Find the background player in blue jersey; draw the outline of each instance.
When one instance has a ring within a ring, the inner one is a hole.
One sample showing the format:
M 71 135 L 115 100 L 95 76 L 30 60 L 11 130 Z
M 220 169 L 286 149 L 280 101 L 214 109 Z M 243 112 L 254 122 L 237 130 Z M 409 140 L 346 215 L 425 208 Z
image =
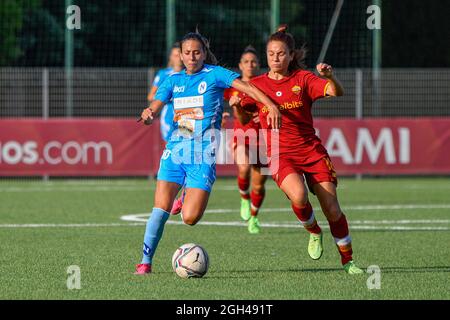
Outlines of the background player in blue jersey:
M 181 214 L 184 222 L 189 225 L 195 225 L 201 218 L 206 208 L 213 183 L 215 182 L 215 152 L 218 143 L 223 109 L 223 93 L 226 88 L 232 87 L 247 94 L 267 106 L 268 112 L 267 122 L 270 128 L 277 129 L 281 126 L 279 108 L 266 96 L 260 91 L 249 83 L 241 81 L 238 74 L 216 65 L 217 61 L 209 48 L 209 42 L 197 32 L 185 34 L 181 42 L 181 57 L 186 70 L 170 75 L 158 89 L 154 99 L 149 107 L 142 112 L 141 117 L 145 124 L 151 124 L 154 116 L 164 105 L 173 100 L 174 112 L 174 129 L 169 138 L 160 162 L 156 186 L 154 206 L 148 221 L 144 237 L 143 256 L 141 264 L 136 265 L 136 274 L 143 274 L 150 273 L 152 269 L 152 260 L 163 231 L 175 198 L 182 185 L 185 185 L 186 193 Z
M 168 63 L 168 67 L 164 69 L 159 70 L 153 81 L 151 89 L 147 97 L 149 104 L 152 102 L 158 89 L 162 84 L 170 75 L 174 73 L 179 72 L 184 68 L 183 62 L 181 60 L 180 44 L 177 41 L 172 47 L 169 57 Z M 171 132 L 170 131 L 173 121 L 174 112 L 173 111 L 173 106 L 170 102 L 162 107 L 160 114 L 160 129 L 162 138 L 166 143 Z

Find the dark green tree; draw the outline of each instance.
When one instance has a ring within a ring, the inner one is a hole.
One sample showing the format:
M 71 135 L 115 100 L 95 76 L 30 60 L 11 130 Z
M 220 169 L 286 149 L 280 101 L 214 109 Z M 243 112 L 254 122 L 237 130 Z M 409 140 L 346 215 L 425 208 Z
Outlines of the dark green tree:
M 8 65 L 19 57 L 22 53 L 18 36 L 23 26 L 23 18 L 28 12 L 37 6 L 38 2 L 37 0 L 2 0 L 0 4 L 0 65 Z
M 450 2 L 433 0 L 427 1 L 420 0 L 398 1 L 383 1 L 382 20 L 383 44 L 383 67 L 450 67 L 450 21 L 449 17 L 450 7 Z

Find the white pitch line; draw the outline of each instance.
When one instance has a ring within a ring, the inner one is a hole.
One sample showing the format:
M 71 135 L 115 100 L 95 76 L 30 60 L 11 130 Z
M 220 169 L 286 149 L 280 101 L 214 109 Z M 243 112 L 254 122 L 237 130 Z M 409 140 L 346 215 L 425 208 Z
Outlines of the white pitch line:
M 37 192 L 41 191 L 45 192 L 50 191 L 56 191 L 69 192 L 74 190 L 82 192 L 97 191 L 113 191 L 117 190 L 130 191 L 146 190 L 151 191 L 155 191 L 155 180 L 139 181 L 132 183 L 125 181 L 119 181 L 111 182 L 106 180 L 104 181 L 79 181 L 75 180 L 59 181 L 49 181 L 45 182 L 41 181 L 34 181 L 30 182 L 31 186 L 29 187 L 12 186 L 0 187 L 0 192 Z M 237 186 L 233 185 L 215 185 L 212 190 L 225 191 L 237 191 Z M 429 190 L 428 186 L 420 184 L 412 184 L 408 185 L 402 185 L 403 189 L 420 190 L 420 189 Z M 280 189 L 275 185 L 269 184 L 265 186 L 267 190 L 275 190 Z M 443 184 L 438 187 L 441 189 L 446 189 L 450 188 L 450 183 L 448 184 Z M 347 185 L 343 184 L 339 184 L 339 189 L 347 189 Z M 11 184 L 17 183 L 16 181 L 12 181 Z
M 43 185 L 41 186 L 19 187 L 9 186 L 11 187 L 0 187 L 0 192 L 17 192 L 52 191 L 64 191 L 68 192 L 73 190 L 88 191 L 105 191 L 126 190 L 153 190 L 156 188 L 150 188 L 143 186 L 144 187 L 136 186 L 106 186 L 96 185 L 88 186 L 74 185 L 52 186 Z
M 353 210 L 392 210 L 415 209 L 445 209 L 450 208 L 450 204 L 400 204 L 398 205 L 364 205 L 352 206 L 344 207 L 344 209 Z
M 450 204 L 431 204 L 427 205 L 419 204 L 407 204 L 403 205 L 360 205 L 343 207 L 343 211 L 350 210 L 358 211 L 365 210 L 394 210 L 417 209 L 450 209 Z M 290 212 L 293 210 L 290 208 L 263 208 L 259 211 L 263 213 L 266 212 Z M 237 209 L 209 209 L 204 213 L 226 213 L 237 212 Z M 314 211 L 321 211 L 321 208 L 315 208 Z
M 350 220 L 349 223 L 353 225 L 356 224 L 449 224 L 450 220 L 446 219 L 430 219 L 426 220 L 422 219 L 403 219 L 401 220 Z M 147 222 L 148 218 L 150 214 L 148 213 L 140 213 L 134 214 L 124 215 L 119 218 L 124 221 L 137 222 Z M 288 224 L 291 222 L 287 221 L 285 222 L 281 221 L 280 223 L 284 224 Z M 318 220 L 319 223 L 326 223 L 326 221 Z M 222 222 L 225 223 L 235 223 L 233 222 Z
M 144 224 L 141 222 L 139 223 L 87 223 L 67 224 L 63 224 L 65 223 L 59 224 L 54 223 L 48 224 L 0 224 L 0 228 L 73 228 L 96 227 L 116 227 L 137 226 L 141 226 Z
M 412 219 L 414 220 L 350 220 L 349 223 L 354 224 L 374 224 L 372 223 L 379 224 L 450 224 L 450 220 L 440 219 L 435 219 L 423 220 L 415 219 L 417 220 Z
M 414 220 L 348 220 L 349 224 L 354 225 L 371 225 L 386 224 L 390 225 L 397 224 L 450 224 L 450 220 L 435 219 L 425 220 L 418 220 L 412 219 Z M 275 221 L 271 220 L 271 223 L 286 224 L 293 224 L 292 220 L 288 221 Z M 149 215 L 144 218 L 139 218 L 135 220 L 128 220 L 131 221 L 137 221 L 146 222 Z M 319 224 L 326 224 L 329 223 L 325 220 L 317 220 Z M 221 222 L 223 221 L 218 221 Z
M 353 220 L 349 221 L 352 229 L 357 230 L 407 230 L 411 231 L 418 230 L 450 230 L 448 227 L 433 226 L 420 226 L 416 227 L 404 226 L 397 226 L 400 224 L 449 224 L 450 220 L 442 219 L 403 219 L 401 220 Z M 142 226 L 148 219 L 149 213 L 139 213 L 135 214 L 130 214 L 121 216 L 120 220 L 132 222 L 130 223 L 86 223 L 58 224 L 54 223 L 48 224 L 0 224 L 0 228 L 73 228 L 96 227 L 119 227 Z M 394 205 L 364 205 L 350 206 L 343 209 L 348 210 L 390 210 L 413 209 L 445 209 L 450 208 L 450 204 L 415 204 L 401 205 L 398 204 Z M 202 221 L 199 223 L 203 225 L 220 226 L 235 226 L 244 227 L 247 223 L 238 222 Z M 296 228 L 300 226 L 296 223 L 292 224 L 291 223 L 262 223 L 262 227 Z M 209 209 L 205 213 L 236 213 L 237 209 Z M 263 208 L 261 212 L 290 212 L 292 208 Z M 181 225 L 183 221 L 168 221 L 168 224 Z M 321 221 L 326 229 L 326 223 Z M 379 225 L 390 225 L 391 226 L 381 226 Z
M 425 185 L 408 185 L 406 186 L 402 186 L 402 188 L 414 190 L 429 190 L 429 186 Z M 439 187 L 440 190 L 445 189 L 450 189 L 450 183 L 443 185 L 441 184 Z
M 141 222 L 145 222 L 147 221 L 150 214 L 151 213 L 139 213 L 135 214 L 122 215 L 119 220 L 128 221 Z
M 123 191 L 128 191 L 132 192 L 139 191 L 143 191 L 145 188 L 133 187 L 102 187 L 98 186 L 94 187 L 88 187 L 84 188 L 80 187 L 63 187 L 49 188 L 44 186 L 40 188 L 22 188 L 18 187 L 0 188 L 0 192 L 17 193 L 34 192 L 32 193 L 41 192 L 100 192 Z
M 403 231 L 446 231 L 450 230 L 450 227 L 414 227 L 392 226 L 363 226 L 357 225 L 355 226 L 351 226 L 351 230 L 389 230 L 396 231 L 394 230 Z M 198 224 L 205 225 L 214 226 L 243 227 L 247 227 L 247 223 L 241 222 L 218 222 L 206 221 L 202 221 Z M 261 227 L 272 228 L 301 228 L 301 225 L 297 223 L 295 224 L 288 224 L 266 223 L 260 223 Z M 168 221 L 167 224 L 180 225 L 185 224 L 181 221 Z M 329 226 L 325 225 L 324 224 L 323 229 L 329 229 Z
M 6 187 L 0 188 L 0 192 L 16 193 L 33 192 L 99 192 L 122 191 L 140 191 L 144 192 L 155 191 L 155 186 L 96 186 L 96 185 L 81 187 L 83 186 L 73 186 L 75 187 L 67 186 L 46 186 L 44 185 L 40 187 L 30 187 L 26 188 L 20 187 Z M 212 190 L 219 191 L 234 191 L 238 192 L 236 186 L 217 186 Z M 274 186 L 266 186 L 266 190 L 277 190 L 278 188 Z
M 75 224 L 56 224 L 0 224 L 0 228 L 73 228 L 96 227 L 137 227 L 135 226 L 143 227 L 145 223 L 97 223 Z M 364 226 L 357 225 L 350 229 L 355 230 L 394 231 L 449 231 L 450 228 L 446 227 L 415 227 L 393 226 L 372 226 L 368 225 Z M 247 224 L 242 222 L 223 222 L 201 221 L 199 225 L 230 227 L 247 227 Z M 262 223 L 261 226 L 267 228 L 301 228 L 300 224 L 286 224 L 266 223 Z M 167 224 L 176 225 L 183 225 L 183 221 L 168 221 Z M 324 229 L 328 229 L 328 226 L 324 226 Z
M 450 220 L 442 219 L 436 219 L 422 220 L 424 219 L 410 220 L 405 219 L 401 220 L 359 220 L 349 221 L 352 230 L 373 230 L 410 231 L 446 231 L 450 230 L 450 227 L 432 226 L 400 226 L 397 224 L 446 224 L 450 223 Z M 238 222 L 230 221 L 232 222 L 212 221 L 201 221 L 198 223 L 202 225 L 219 226 L 229 226 L 245 227 L 248 225 L 243 222 Z M 137 214 L 133 214 L 121 216 L 120 220 L 127 221 L 140 222 L 145 223 L 148 219 L 150 213 L 139 213 Z M 261 227 L 295 228 L 300 227 L 299 223 L 262 223 Z M 176 221 L 170 220 L 166 223 L 176 225 L 180 225 L 185 224 L 181 221 Z M 325 229 L 329 229 L 329 228 L 325 221 L 319 221 Z M 389 226 L 380 226 L 384 224 L 396 224 Z
M 422 219 L 403 219 L 401 220 L 349 220 L 349 222 L 352 226 L 355 225 L 359 225 L 363 224 L 367 225 L 390 224 L 450 224 L 450 220 L 446 219 L 430 219 L 426 220 Z M 140 213 L 136 214 L 124 215 L 119 218 L 124 221 L 137 222 L 147 222 L 150 213 Z M 246 225 L 245 223 L 237 222 L 228 222 L 219 221 L 215 222 L 204 222 L 213 225 L 217 223 L 222 223 L 228 225 L 235 225 L 235 223 L 241 223 L 238 225 Z M 280 221 L 275 223 L 280 226 L 285 225 L 293 224 L 289 221 Z M 317 222 L 324 224 L 327 222 L 320 220 Z M 176 221 L 168 221 L 170 222 L 177 223 Z M 298 225 L 295 222 L 294 225 Z M 359 226 L 362 228 L 365 226 Z

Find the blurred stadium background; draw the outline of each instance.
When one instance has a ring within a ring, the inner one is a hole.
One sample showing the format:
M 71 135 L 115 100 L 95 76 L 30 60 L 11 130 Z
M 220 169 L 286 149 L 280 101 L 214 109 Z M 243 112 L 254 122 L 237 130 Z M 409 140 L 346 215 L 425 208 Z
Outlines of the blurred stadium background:
M 266 65 L 264 53 L 265 40 L 280 22 L 287 23 L 299 43 L 305 41 L 309 47 L 308 66 L 313 68 L 325 46 L 324 61 L 333 65 L 346 90 L 345 97 L 318 102 L 313 112 L 321 119 L 335 118 L 350 119 L 399 119 L 448 118 L 450 114 L 450 54 L 448 17 L 449 4 L 441 1 L 408 1 L 408 5 L 400 1 L 327 1 L 304 0 L 292 1 L 275 0 L 255 1 L 201 1 L 184 0 L 148 1 L 141 0 L 105 1 L 2 0 L 0 6 L 0 118 L 15 129 L 14 120 L 24 119 L 58 119 L 101 118 L 134 119 L 147 104 L 146 97 L 156 71 L 166 65 L 168 48 L 185 33 L 194 30 L 196 26 L 209 38 L 221 65 L 236 69 L 241 50 L 250 43 L 260 52 L 263 70 Z M 5 144 L 7 137 L 3 136 L 3 165 L 0 170 L 0 176 L 28 175 L 13 168 L 15 156 L 20 161 L 17 147 Z M 66 21 L 70 15 L 66 10 L 72 3 L 81 9 L 81 29 L 70 30 L 66 28 Z M 367 27 L 367 21 L 373 12 L 368 12 L 369 5 L 378 5 L 381 9 L 382 28 L 372 30 Z M 359 173 L 388 173 L 389 168 L 373 172 L 365 168 L 358 168 Z M 416 171 L 409 169 L 407 173 L 434 173 L 431 169 L 422 172 L 419 165 Z M 74 175 L 62 169 L 53 175 Z M 449 163 L 440 173 L 450 173 Z M 38 168 L 30 175 L 41 175 Z M 354 170 L 340 170 L 344 173 L 354 173 Z M 413 128 L 408 138 L 414 140 Z M 75 147 L 68 151 L 78 155 Z M 393 130 L 401 125 L 391 124 Z M 378 136 L 374 133 L 374 146 Z M 124 171 L 123 175 L 134 175 Z

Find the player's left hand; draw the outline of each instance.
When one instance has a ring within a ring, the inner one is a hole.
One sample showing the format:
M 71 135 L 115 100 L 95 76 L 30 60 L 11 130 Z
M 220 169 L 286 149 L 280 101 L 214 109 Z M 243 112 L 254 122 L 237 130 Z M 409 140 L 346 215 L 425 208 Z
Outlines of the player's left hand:
M 277 107 L 269 107 L 269 111 L 267 117 L 267 124 L 269 127 L 270 125 L 272 129 L 278 130 L 281 126 L 281 121 L 282 117 L 281 113 Z
M 324 77 L 328 78 L 332 77 L 333 73 L 333 69 L 332 69 L 331 65 L 329 65 L 325 63 L 319 63 L 316 67 L 317 70 L 320 75 Z
M 230 107 L 236 107 L 240 104 L 241 100 L 242 99 L 237 96 L 233 96 L 229 99 L 229 103 Z

